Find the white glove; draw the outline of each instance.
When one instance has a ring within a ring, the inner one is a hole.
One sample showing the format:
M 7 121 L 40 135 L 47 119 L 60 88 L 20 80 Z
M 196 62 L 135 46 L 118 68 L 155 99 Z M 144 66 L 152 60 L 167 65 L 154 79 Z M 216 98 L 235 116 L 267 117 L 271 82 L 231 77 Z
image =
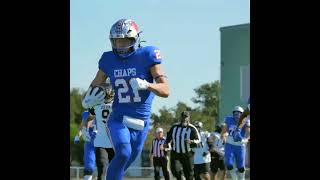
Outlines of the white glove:
M 87 92 L 85 97 L 82 102 L 82 106 L 86 109 L 88 109 L 100 104 L 104 103 L 105 93 L 106 92 L 102 91 L 96 95 L 95 96 L 96 92 L 101 88 L 99 87 L 94 87 L 94 88 L 91 94 L 90 93 L 92 89 L 92 87 L 90 87 Z
M 139 78 L 131 78 L 129 82 L 131 86 L 133 89 L 142 90 L 146 90 L 148 88 L 149 84 L 149 82 L 145 80 L 143 80 Z
M 91 136 L 90 136 L 88 128 L 82 128 L 81 133 L 82 131 L 82 137 L 85 142 L 90 142 L 91 140 Z

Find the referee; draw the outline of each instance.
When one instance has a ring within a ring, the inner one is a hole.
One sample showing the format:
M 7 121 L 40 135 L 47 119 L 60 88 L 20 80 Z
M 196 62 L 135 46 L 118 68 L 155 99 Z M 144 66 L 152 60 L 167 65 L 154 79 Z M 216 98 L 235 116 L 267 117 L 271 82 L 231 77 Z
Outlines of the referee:
M 168 148 L 163 148 L 162 144 L 163 145 L 165 141 L 165 139 L 163 136 L 163 129 L 161 128 L 157 128 L 156 131 L 156 138 L 153 139 L 152 144 L 151 153 L 153 158 L 154 172 L 154 176 L 155 180 L 160 180 L 160 168 L 162 168 L 165 180 L 170 180 L 170 178 L 168 168 L 167 166 L 168 162 L 168 158 L 167 154 Z
M 172 142 L 172 149 L 170 157 L 170 166 L 172 173 L 178 180 L 182 180 L 182 173 L 181 168 L 177 166 L 179 163 L 182 165 L 184 174 L 186 180 L 192 180 L 194 175 L 193 168 L 193 154 L 191 148 L 196 147 L 200 140 L 200 136 L 198 131 L 195 126 L 190 123 L 190 113 L 187 111 L 183 111 L 180 118 L 180 122 L 173 125 L 167 134 L 167 138 L 164 146 L 168 148 L 168 144 Z

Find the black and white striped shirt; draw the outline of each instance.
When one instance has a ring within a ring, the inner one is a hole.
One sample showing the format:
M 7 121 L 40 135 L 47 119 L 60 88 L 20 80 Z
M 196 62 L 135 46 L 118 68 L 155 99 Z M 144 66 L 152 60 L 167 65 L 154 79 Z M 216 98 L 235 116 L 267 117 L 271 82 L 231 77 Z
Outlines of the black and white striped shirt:
M 160 140 L 159 140 L 156 138 L 154 138 L 152 142 L 152 145 L 151 152 L 154 158 L 155 157 L 164 157 L 168 154 L 167 153 L 165 150 L 161 150 L 160 148 L 160 144 L 161 145 L 165 143 L 165 138 L 160 138 Z
M 170 130 L 167 134 L 167 137 L 166 144 L 170 143 L 172 140 L 172 151 L 176 152 L 177 153 L 187 153 L 191 151 L 192 150 L 189 144 L 184 141 L 188 139 L 194 141 L 194 145 L 198 144 L 200 141 L 200 137 L 199 133 L 197 129 L 194 125 L 190 124 L 187 125 L 189 126 L 182 126 L 181 123 L 177 123 L 172 126 Z

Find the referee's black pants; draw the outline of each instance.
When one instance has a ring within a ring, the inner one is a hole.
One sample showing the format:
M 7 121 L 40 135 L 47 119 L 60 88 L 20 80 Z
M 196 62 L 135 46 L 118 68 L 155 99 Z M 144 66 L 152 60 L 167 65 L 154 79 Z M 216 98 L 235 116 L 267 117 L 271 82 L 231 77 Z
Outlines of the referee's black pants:
M 186 179 L 187 180 L 193 180 L 194 173 L 193 168 L 193 154 L 192 152 L 184 153 L 176 153 L 175 151 L 171 151 L 170 160 L 170 166 L 172 173 L 177 179 L 177 180 L 181 180 L 182 179 L 182 175 L 181 164 L 182 166 L 184 175 Z
M 167 157 L 153 157 L 154 172 L 154 176 L 155 180 L 160 180 L 160 166 L 162 169 L 165 180 L 170 180 L 169 172 L 168 170 L 168 166 L 167 168 L 168 161 Z

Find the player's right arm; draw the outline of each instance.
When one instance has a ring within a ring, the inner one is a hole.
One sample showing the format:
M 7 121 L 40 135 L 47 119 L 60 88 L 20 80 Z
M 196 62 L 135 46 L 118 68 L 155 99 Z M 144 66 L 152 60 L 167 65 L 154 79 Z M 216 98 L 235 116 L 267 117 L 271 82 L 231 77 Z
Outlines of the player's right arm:
M 100 69 L 99 69 L 95 77 L 91 83 L 90 86 L 87 91 L 85 96 L 82 101 L 82 106 L 87 109 L 87 108 L 91 108 L 97 105 L 102 103 L 104 101 L 105 93 L 104 91 L 100 91 L 98 94 L 99 88 L 95 87 L 106 81 L 107 77 L 105 73 Z M 93 88 L 94 87 L 96 88 Z

